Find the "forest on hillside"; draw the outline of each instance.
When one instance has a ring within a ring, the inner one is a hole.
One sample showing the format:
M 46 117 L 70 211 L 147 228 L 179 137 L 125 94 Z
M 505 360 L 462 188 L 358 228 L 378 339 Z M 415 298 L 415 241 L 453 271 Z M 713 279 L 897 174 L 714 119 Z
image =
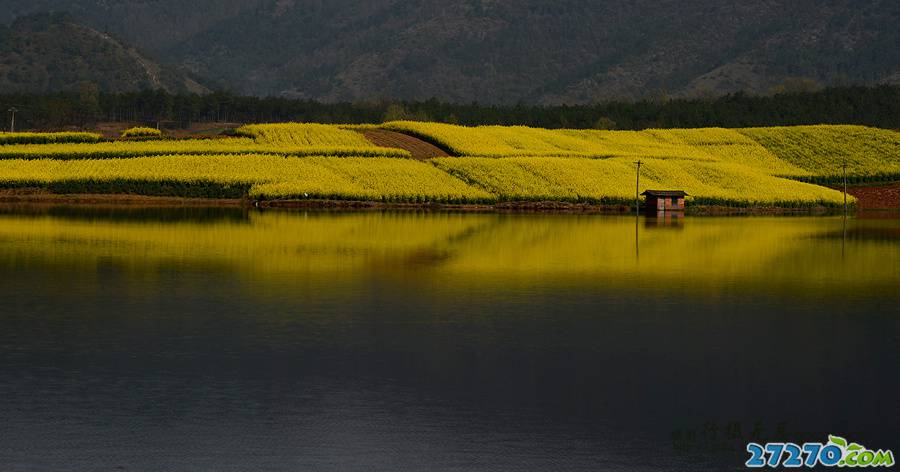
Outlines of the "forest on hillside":
M 225 122 L 234 123 L 269 122 L 374 123 L 396 120 L 432 121 L 468 125 L 496 124 L 556 128 L 631 129 L 690 127 L 740 127 L 834 123 L 866 125 L 900 130 L 900 86 L 855 87 L 835 87 L 812 92 L 798 92 L 761 96 L 738 93 L 712 99 L 671 99 L 664 96 L 638 101 L 611 101 L 591 105 L 565 106 L 454 104 L 436 100 L 329 103 L 273 97 L 266 98 L 242 96 L 226 92 L 206 94 L 171 94 L 159 89 L 128 93 L 105 93 L 88 84 L 72 92 L 48 94 L 22 94 L 0 95 L 0 108 L 7 113 L 4 127 L 9 127 L 10 109 L 16 108 L 17 129 L 45 130 L 67 128 L 86 128 L 98 122 L 131 122 L 174 127 L 186 127 L 193 122 Z

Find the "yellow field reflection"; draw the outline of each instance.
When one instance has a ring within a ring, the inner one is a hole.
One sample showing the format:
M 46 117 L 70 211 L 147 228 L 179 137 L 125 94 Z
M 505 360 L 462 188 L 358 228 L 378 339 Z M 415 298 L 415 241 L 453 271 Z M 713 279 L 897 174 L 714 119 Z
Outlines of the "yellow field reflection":
M 668 225 L 642 218 L 601 216 L 416 213 L 326 213 L 250 212 L 219 219 L 135 219 L 85 215 L 0 214 L 0 264 L 7 269 L 61 269 L 87 275 L 109 266 L 146 277 L 173 267 L 184 270 L 213 268 L 266 286 L 266 280 L 280 285 L 304 277 L 331 278 L 337 284 L 360 278 L 453 286 L 482 285 L 502 289 L 503 284 L 607 290 L 677 291 L 708 293 L 724 290 L 751 290 L 760 286 L 787 296 L 833 296 L 900 286 L 900 220 L 871 221 L 850 219 L 845 226 L 841 217 L 688 218 Z

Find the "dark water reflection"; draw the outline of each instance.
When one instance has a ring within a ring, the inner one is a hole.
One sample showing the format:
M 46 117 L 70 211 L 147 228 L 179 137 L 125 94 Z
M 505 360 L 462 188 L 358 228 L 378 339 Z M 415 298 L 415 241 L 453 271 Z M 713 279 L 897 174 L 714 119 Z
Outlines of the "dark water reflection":
M 676 230 L 616 216 L 261 213 L 236 210 L 60 210 L 29 212 L 8 209 L 0 214 L 0 420 L 0 470 L 738 470 L 746 459 L 743 446 L 751 438 L 800 442 L 842 433 L 870 447 L 897 448 L 900 388 L 896 379 L 900 273 L 900 220 L 850 220 L 844 237 L 841 218 L 686 218 Z

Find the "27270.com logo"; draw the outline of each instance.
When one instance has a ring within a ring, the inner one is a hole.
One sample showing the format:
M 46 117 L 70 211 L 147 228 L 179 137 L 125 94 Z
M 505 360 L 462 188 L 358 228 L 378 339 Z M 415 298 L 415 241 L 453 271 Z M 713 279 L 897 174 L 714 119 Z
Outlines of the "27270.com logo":
M 839 436 L 829 435 L 827 443 L 806 443 L 802 444 L 769 442 L 764 445 L 756 443 L 749 443 L 746 449 L 750 456 L 749 460 L 744 464 L 749 468 L 774 467 L 782 466 L 788 468 L 824 466 L 829 467 L 891 467 L 895 464 L 892 450 L 870 450 L 857 443 L 850 443 L 845 439 Z

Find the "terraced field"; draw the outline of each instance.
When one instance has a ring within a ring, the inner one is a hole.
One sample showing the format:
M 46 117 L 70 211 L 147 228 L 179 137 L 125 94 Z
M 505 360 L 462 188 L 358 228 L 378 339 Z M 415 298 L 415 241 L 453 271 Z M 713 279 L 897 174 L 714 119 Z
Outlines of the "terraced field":
M 712 159 L 709 155 L 696 147 L 649 133 L 628 131 L 613 132 L 588 130 L 551 130 L 518 126 L 491 126 L 469 127 L 435 123 L 411 122 L 390 122 L 382 126 L 387 129 L 412 135 L 433 143 L 459 156 L 480 157 L 528 157 L 553 156 L 602 158 L 623 155 L 664 158 L 680 158 L 702 160 Z
M 44 188 L 56 193 L 113 193 L 220 198 L 240 198 L 248 196 L 261 199 L 290 198 L 336 199 L 417 202 L 470 202 L 489 201 L 493 199 L 487 192 L 468 185 L 429 164 L 409 159 L 377 158 L 288 157 L 267 155 L 229 156 L 205 156 L 175 155 L 167 156 L 96 160 L 87 159 L 69 160 L 40 159 L 36 160 L 0 160 L 0 188 Z
M 442 158 L 434 161 L 437 166 L 471 184 L 487 190 L 501 200 L 507 201 L 536 200 L 624 204 L 633 202 L 635 193 L 634 166 L 630 158 L 593 159 L 536 157 L 532 158 Z M 828 188 L 767 175 L 736 164 L 716 162 L 703 162 L 667 159 L 643 159 L 641 191 L 652 189 L 684 189 L 695 203 L 740 206 L 781 206 L 785 207 L 832 206 L 842 203 L 842 194 Z
M 519 127 L 490 126 L 468 127 L 436 123 L 410 122 L 391 122 L 381 125 L 387 129 L 411 134 L 451 150 L 458 156 L 473 157 L 526 157 L 549 156 L 602 158 L 621 157 L 673 159 L 728 162 L 742 165 L 770 175 L 826 183 L 840 179 L 846 162 L 848 177 L 857 182 L 900 180 L 900 132 L 859 126 L 826 125 L 735 129 L 712 128 L 690 129 L 653 129 L 641 131 L 575 130 L 554 130 Z
M 788 127 L 751 128 L 738 131 L 757 142 L 783 161 L 802 169 L 804 173 L 784 173 L 790 177 L 818 183 L 835 183 L 842 180 L 846 164 L 846 173 L 852 182 L 885 182 L 900 181 L 900 132 L 857 126 L 796 126 Z
M 900 180 L 900 133 L 857 126 L 827 126 L 760 128 L 733 130 L 721 128 L 629 131 L 557 130 L 496 126 L 470 127 L 433 123 L 393 122 L 382 125 L 344 126 L 294 123 L 244 126 L 236 131 L 240 137 L 205 140 L 80 142 L 58 142 L 62 137 L 30 133 L 26 144 L 0 144 L 0 186 L 14 189 L 36 187 L 59 193 L 115 193 L 263 199 L 336 199 L 399 202 L 442 202 L 475 203 L 507 201 L 552 201 L 623 204 L 634 199 L 635 160 L 643 161 L 641 189 L 680 189 L 690 193 L 689 203 L 740 206 L 838 206 L 844 201 L 841 193 L 820 185 L 835 181 L 845 162 L 852 182 Z
M 0 132 L 0 145 L 27 144 L 69 143 L 81 143 L 85 142 L 90 143 L 96 142 L 101 139 L 101 135 L 96 133 L 74 132 L 38 133 L 22 132 L 16 133 Z
M 11 146 L 0 146 L 0 159 L 39 159 L 43 158 L 60 160 L 73 159 L 95 159 L 124 158 L 175 155 L 239 155 L 260 154 L 294 156 L 371 157 L 410 157 L 409 152 L 399 149 L 380 147 L 372 145 L 366 147 L 334 145 L 310 145 L 290 144 L 278 145 L 245 138 L 232 138 L 228 139 L 194 140 L 112 141 L 93 144 L 81 143 L 57 144 L 31 144 Z
M 254 139 L 257 143 L 269 145 L 284 146 L 326 147 L 330 146 L 365 149 L 375 147 L 374 145 L 358 132 L 331 125 L 308 123 L 276 123 L 274 124 L 258 124 L 242 126 L 235 131 L 237 135 Z

